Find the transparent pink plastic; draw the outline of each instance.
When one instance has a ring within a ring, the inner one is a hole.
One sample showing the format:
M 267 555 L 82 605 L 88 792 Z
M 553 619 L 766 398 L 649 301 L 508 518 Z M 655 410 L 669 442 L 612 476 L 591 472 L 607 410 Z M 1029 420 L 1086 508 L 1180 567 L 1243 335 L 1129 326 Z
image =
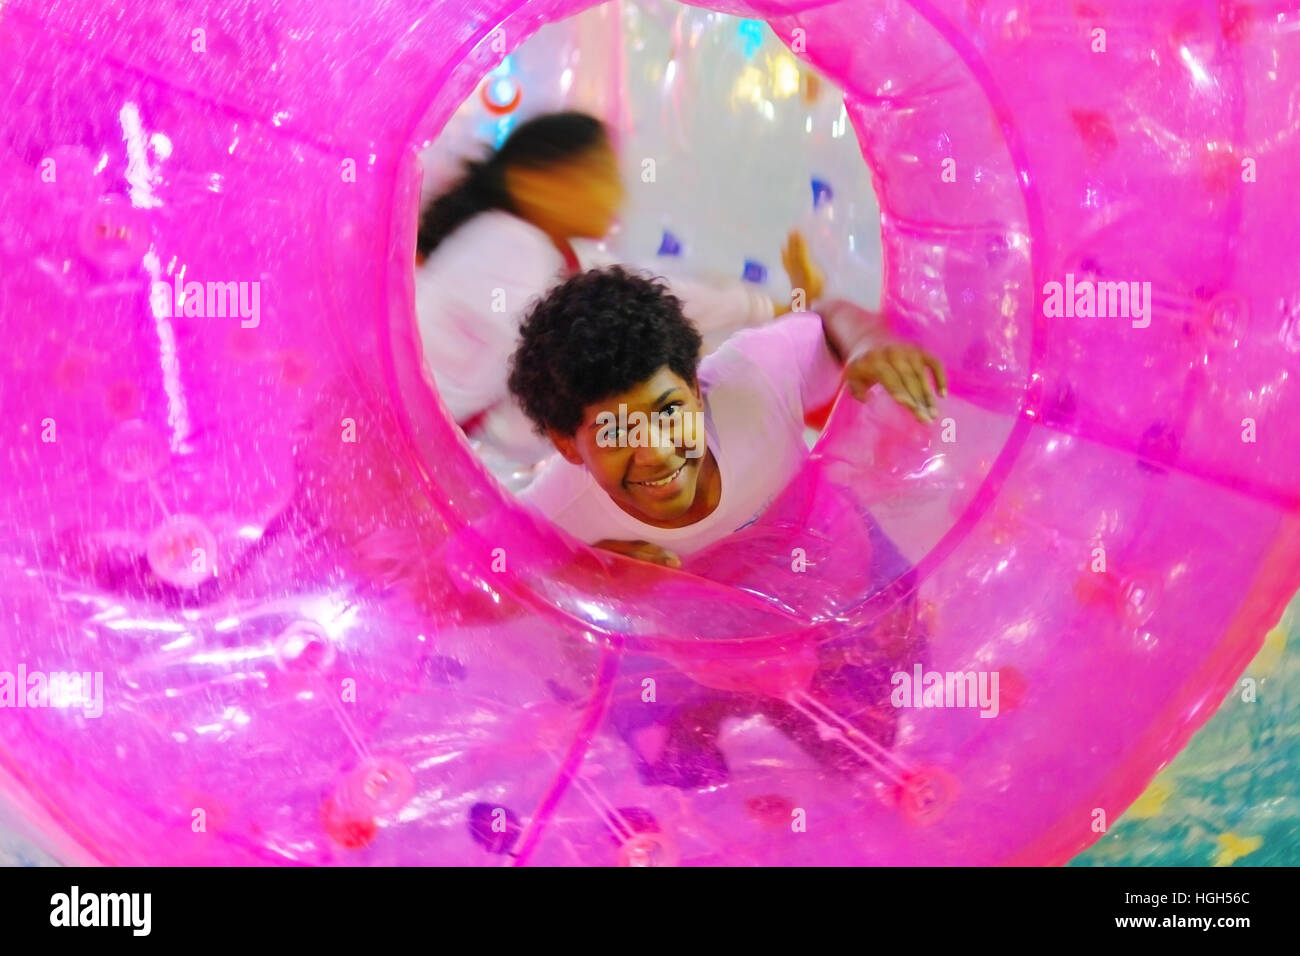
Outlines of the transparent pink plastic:
M 119 864 L 918 864 L 1061 863 L 1099 837 L 1217 707 L 1300 581 L 1300 357 L 1298 13 L 1273 3 L 962 0 L 712 3 L 760 19 L 842 87 L 883 207 L 884 305 L 904 333 L 944 357 L 953 378 L 941 425 L 924 429 L 887 402 L 840 402 L 806 471 L 760 522 L 677 573 L 598 558 L 516 508 L 476 462 L 423 375 L 413 318 L 411 269 L 420 172 L 414 155 L 499 58 L 486 38 L 500 24 L 510 45 L 585 2 L 498 0 L 287 0 L 278 4 L 12 0 L 0 12 L 0 671 L 102 673 L 102 708 L 0 708 L 0 779 L 10 800 L 63 859 Z M 866 736 L 852 726 L 854 693 L 823 677 L 882 665 L 1000 673 L 1003 698 L 996 718 L 971 709 L 895 708 Z M 1046 316 L 1044 287 L 1067 279 L 1151 283 L 1149 319 Z M 184 316 L 175 282 L 259 283 L 257 318 Z

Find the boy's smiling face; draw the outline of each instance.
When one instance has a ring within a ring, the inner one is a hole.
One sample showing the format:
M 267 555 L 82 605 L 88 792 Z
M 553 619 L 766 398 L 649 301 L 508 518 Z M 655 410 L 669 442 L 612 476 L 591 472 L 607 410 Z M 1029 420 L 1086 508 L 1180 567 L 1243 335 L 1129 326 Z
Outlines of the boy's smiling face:
M 552 442 L 568 462 L 585 467 L 600 486 L 623 511 L 647 524 L 668 528 L 689 525 L 707 515 L 715 506 L 721 489 L 702 428 L 703 406 L 697 383 L 688 383 L 666 366 L 630 390 L 584 407 L 582 423 L 572 437 L 551 431 Z M 618 425 L 639 420 L 659 423 L 657 429 L 618 429 Z

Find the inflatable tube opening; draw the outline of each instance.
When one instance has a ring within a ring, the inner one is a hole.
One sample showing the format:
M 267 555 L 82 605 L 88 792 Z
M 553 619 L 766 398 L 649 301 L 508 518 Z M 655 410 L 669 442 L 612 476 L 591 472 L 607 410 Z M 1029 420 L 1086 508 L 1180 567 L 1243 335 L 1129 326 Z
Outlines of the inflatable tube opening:
M 918 431 L 889 406 L 842 403 L 793 488 L 698 575 L 601 564 L 504 500 L 431 398 L 412 324 L 411 263 L 419 178 L 414 147 L 439 129 L 499 56 L 487 39 L 499 27 L 513 44 L 584 2 L 393 1 L 360 26 L 347 4 L 243 8 L 200 29 L 148 4 L 105 15 L 94 3 L 13 0 L 0 15 L 0 97 L 9 120 L 0 143 L 0 316 L 8 339 L 0 393 L 0 525 L 1 664 L 0 783 L 21 816 L 107 863 L 944 863 L 1060 863 L 1095 840 L 1200 726 L 1243 668 L 1299 581 L 1296 356 L 1300 348 L 1291 170 L 1300 160 L 1290 120 L 1297 35 L 1287 17 L 1225 16 L 1212 5 L 1035 11 L 1024 0 L 716 3 L 718 10 L 765 19 L 788 46 L 841 84 L 882 205 L 883 301 L 904 333 L 943 357 L 952 371 L 951 430 Z M 929 674 L 999 678 L 998 708 L 926 705 Z M 7 706 L 18 675 L 60 675 L 57 705 Z M 1126 311 L 1097 314 L 1102 283 L 1136 289 Z M 240 307 L 207 311 L 207 293 L 233 288 Z M 899 673 L 922 692 L 881 698 Z
M 898 330 L 948 354 L 961 354 L 963 364 L 951 370 L 956 389 L 973 413 L 987 416 L 980 427 L 992 433 L 946 474 L 945 501 L 930 500 L 923 535 L 913 530 L 907 554 L 921 566 L 920 574 L 954 548 L 964 529 L 977 523 L 1013 462 L 1027 423 L 1017 424 L 1025 405 L 1041 404 L 1042 396 L 1028 395 L 1033 376 L 1032 215 L 1024 195 L 1030 178 L 1006 141 L 1015 134 L 1005 104 L 1000 110 L 991 103 L 968 42 L 960 54 L 942 31 L 908 5 L 890 8 L 890 28 L 878 31 L 850 54 L 844 47 L 806 42 L 816 24 L 775 16 L 833 6 L 821 2 L 770 5 L 700 5 L 734 15 L 773 16 L 769 23 L 792 52 L 818 70 L 843 79 L 844 100 L 883 210 L 881 227 L 884 260 L 881 305 L 900 320 Z M 479 470 L 463 442 L 453 441 L 427 412 L 435 386 L 427 380 L 418 383 L 419 334 L 411 334 L 411 315 L 394 312 L 390 334 L 392 406 L 406 419 L 405 431 L 423 474 L 449 470 L 447 449 L 457 448 L 456 481 Z M 510 50 L 522 43 L 552 17 L 575 9 L 567 5 L 534 12 L 523 30 L 513 30 L 509 19 L 479 34 L 480 40 L 449 68 L 449 81 L 432 97 L 433 105 L 414 126 L 408 147 L 412 152 L 436 137 L 463 99 L 462 92 L 475 90 L 509 43 Z M 852 439 L 873 438 L 861 451 L 845 453 L 849 437 L 836 441 L 833 433 L 823 454 L 866 458 L 870 447 L 902 451 L 918 437 L 899 415 L 881 415 L 887 420 L 866 431 L 861 423 Z M 960 204 L 943 203 L 942 191 L 957 161 L 952 155 L 954 116 L 974 133 L 963 150 L 984 189 Z M 395 197 L 395 245 L 410 245 L 418 187 L 403 180 Z M 943 310 L 968 308 L 996 318 L 955 331 L 942 317 Z M 916 448 L 891 464 L 894 478 L 925 463 Z M 399 247 L 392 260 L 390 288 L 400 289 L 409 270 Z M 492 503 L 469 506 L 458 518 L 473 521 L 478 507 L 494 507 L 497 493 L 482 491 Z M 856 409 L 841 407 L 840 418 L 857 419 Z M 947 336 L 956 331 L 964 338 L 958 349 Z M 914 279 L 929 269 L 935 276 L 921 284 Z M 892 123 L 885 119 L 900 113 L 908 118 Z M 934 207 L 952 205 L 936 218 Z

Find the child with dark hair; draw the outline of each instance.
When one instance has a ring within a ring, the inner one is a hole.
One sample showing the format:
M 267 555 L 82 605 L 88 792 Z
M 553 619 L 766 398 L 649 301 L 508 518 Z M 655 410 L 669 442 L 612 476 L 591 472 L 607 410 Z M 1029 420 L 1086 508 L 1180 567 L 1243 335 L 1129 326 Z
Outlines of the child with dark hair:
M 505 381 L 507 360 L 517 344 L 517 329 L 527 307 L 583 264 L 576 249 L 583 241 L 602 240 L 610 230 L 626 197 L 607 128 L 600 120 L 579 112 L 541 115 L 520 125 L 495 152 L 467 164 L 463 176 L 425 208 L 417 236 L 416 309 L 427 365 L 451 414 L 499 476 L 515 487 L 526 478 L 525 470 L 549 452 L 510 397 Z M 696 326 L 720 340 L 733 330 L 766 322 L 782 312 L 755 284 L 736 281 L 722 286 L 699 282 L 673 282 Z M 785 256 L 792 285 L 804 289 L 810 301 L 819 295 L 821 278 L 809 260 L 801 237 L 793 236 Z M 589 266 L 600 260 L 584 251 Z
M 480 159 L 467 162 L 463 176 L 424 208 L 417 237 L 417 259 L 421 263 L 429 259 L 452 234 L 478 216 L 495 211 L 508 213 L 541 230 L 562 255 L 570 238 L 601 238 L 608 232 L 624 197 L 615 159 L 604 123 L 578 111 L 542 115 L 520 125 L 497 150 Z
M 559 452 L 520 498 L 562 528 L 592 546 L 670 567 L 754 522 L 797 475 L 808 453 L 804 438 L 804 411 L 828 403 L 843 380 L 858 401 L 878 384 L 925 423 L 936 419 L 936 394 L 946 395 L 945 373 L 938 359 L 911 344 L 886 340 L 870 313 L 844 302 L 733 335 L 719 350 L 700 361 L 700 335 L 683 314 L 680 303 L 658 282 L 616 267 L 579 274 L 553 290 L 526 316 L 508 382 L 522 409 Z M 634 751 L 643 782 L 689 788 L 722 784 L 730 774 L 718 740 L 722 720 L 761 715 L 826 768 L 847 773 L 867 766 L 850 746 L 825 736 L 827 728 L 790 700 L 753 692 L 723 691 L 662 674 L 672 685 L 660 704 L 642 704 L 635 685 L 611 707 L 610 722 Z M 818 646 L 818 667 L 805 691 L 880 748 L 893 746 L 899 715 L 890 705 L 890 674 L 920 660 L 925 651 L 924 629 L 916 618 L 915 585 L 905 561 L 869 515 L 861 514 L 862 530 L 871 537 L 872 577 L 880 589 L 870 599 L 881 611 L 872 625 Z M 633 679 L 654 662 L 630 664 Z
M 814 313 L 797 313 L 760 329 L 742 330 L 700 362 L 700 335 L 684 315 L 679 301 L 660 283 L 616 267 L 579 274 L 552 290 L 525 318 L 508 385 L 524 412 L 559 452 L 520 498 L 585 543 L 669 566 L 752 522 L 798 472 L 808 452 L 804 439 L 804 413 L 830 402 L 842 380 L 859 401 L 877 384 L 924 422 L 934 421 L 937 391 L 946 395 L 945 373 L 937 358 L 909 343 L 883 340 L 869 313 L 843 302 Z

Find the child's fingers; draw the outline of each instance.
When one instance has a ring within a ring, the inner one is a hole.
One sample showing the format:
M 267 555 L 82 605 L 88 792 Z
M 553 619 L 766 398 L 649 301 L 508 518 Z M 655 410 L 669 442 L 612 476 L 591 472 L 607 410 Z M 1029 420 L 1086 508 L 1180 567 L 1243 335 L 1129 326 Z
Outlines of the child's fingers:
M 931 371 L 940 396 L 947 397 L 948 387 L 946 373 L 942 364 L 936 357 L 929 353 L 921 351 L 922 363 Z
M 937 417 L 937 398 L 927 373 L 927 369 L 932 373 L 940 395 L 947 395 L 947 383 L 942 366 L 937 359 L 922 350 L 909 346 L 895 346 L 869 352 L 851 364 L 846 380 L 853 398 L 864 402 L 871 386 L 878 382 L 894 400 L 910 410 L 920 422 L 931 424 Z
M 677 555 L 658 546 L 650 545 L 646 551 L 646 555 L 643 559 L 659 565 L 671 568 L 680 568 L 681 562 Z
M 896 370 L 886 362 L 881 362 L 875 372 L 875 377 L 890 395 L 901 404 L 910 409 L 919 416 L 919 412 L 916 403 Z
M 926 425 L 934 421 L 933 407 L 927 394 L 927 389 L 922 378 L 911 366 L 906 357 L 896 362 L 883 363 L 877 374 L 877 378 L 890 394 L 898 403 L 911 410 L 916 419 Z
M 666 567 L 679 568 L 681 564 L 680 560 L 676 554 L 650 542 L 638 541 L 629 555 L 640 560 Z
M 937 403 L 938 399 L 935 386 L 931 384 L 931 379 L 927 373 L 927 366 L 921 354 L 916 354 L 911 357 L 911 366 L 923 393 L 926 405 L 932 416 L 937 413 Z
M 924 376 L 924 370 L 912 355 L 903 355 L 899 360 L 897 370 L 900 378 L 914 402 L 914 408 L 928 419 L 933 416 L 935 399 Z

